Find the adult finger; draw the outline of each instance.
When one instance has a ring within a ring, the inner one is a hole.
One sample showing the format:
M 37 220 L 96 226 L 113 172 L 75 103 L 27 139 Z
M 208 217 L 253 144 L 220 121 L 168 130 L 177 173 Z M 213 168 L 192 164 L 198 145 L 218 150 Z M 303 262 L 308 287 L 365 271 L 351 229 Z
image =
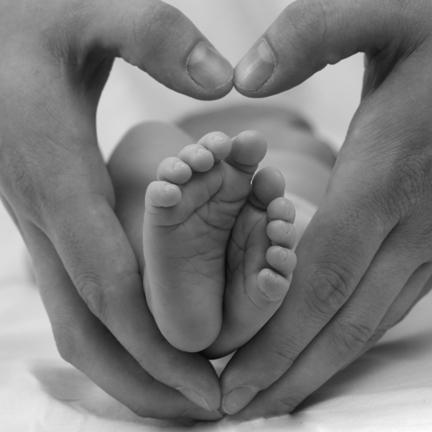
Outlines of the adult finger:
M 406 233 L 396 229 L 385 241 L 352 297 L 333 319 L 300 355 L 285 375 L 269 388 L 259 394 L 244 411 L 239 414 L 241 419 L 264 415 L 277 415 L 289 413 L 302 401 L 320 387 L 336 373 L 355 360 L 368 344 L 390 307 L 419 265 L 419 257 L 416 251 L 407 247 Z
M 88 309 L 77 293 L 56 252 L 49 240 L 40 230 L 28 223 L 21 224 L 21 230 L 31 253 L 42 298 L 50 319 L 58 348 L 62 357 L 86 374 L 96 384 L 122 403 L 141 416 L 163 418 L 177 418 L 181 417 L 205 420 L 213 420 L 221 417 L 217 412 L 212 413 L 196 406 L 177 391 L 157 381 L 143 369 L 102 324 Z M 145 340 L 140 342 L 145 346 Z
M 91 51 L 104 62 L 107 56 L 118 56 L 143 70 L 168 87 L 196 98 L 211 99 L 222 97 L 232 89 L 233 68 L 210 43 L 188 18 L 174 7 L 158 0 L 125 0 L 120 2 L 113 0 L 97 0 L 85 3 L 82 8 L 74 11 L 73 18 L 66 21 L 66 30 L 62 34 L 73 33 L 73 40 L 84 53 Z M 76 35 L 77 28 L 80 29 L 80 34 Z
M 408 13 L 401 2 L 365 0 L 360 2 L 352 0 L 300 0 L 288 6 L 240 62 L 236 68 L 234 82 L 237 89 L 243 94 L 253 97 L 262 97 L 281 92 L 297 85 L 326 66 L 337 62 L 360 51 L 372 54 L 391 44 L 396 44 L 395 34 L 401 35 L 401 44 L 410 44 L 409 38 L 402 35 L 400 23 L 410 21 L 418 28 L 417 22 L 423 14 Z M 416 7 L 421 8 L 420 4 Z

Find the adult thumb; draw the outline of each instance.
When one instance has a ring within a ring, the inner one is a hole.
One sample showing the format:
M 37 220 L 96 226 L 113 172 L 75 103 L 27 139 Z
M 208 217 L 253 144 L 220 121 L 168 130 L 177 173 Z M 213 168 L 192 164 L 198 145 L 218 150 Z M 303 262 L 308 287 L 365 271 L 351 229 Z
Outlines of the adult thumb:
M 282 92 L 296 86 L 327 65 L 335 63 L 358 52 L 376 53 L 395 41 L 395 37 L 401 38 L 401 22 L 413 21 L 418 14 L 413 10 L 409 14 L 400 2 L 367 0 L 360 1 L 352 0 L 299 0 L 287 7 L 239 63 L 235 71 L 234 84 L 241 93 L 251 97 L 262 97 Z M 411 9 L 417 9 L 414 5 Z
M 98 58 L 117 56 L 138 67 L 171 89 L 199 99 L 214 99 L 222 97 L 232 89 L 233 69 L 229 62 L 218 52 L 188 18 L 177 9 L 159 0 L 95 0 L 85 7 L 78 37 L 85 50 L 103 54 Z

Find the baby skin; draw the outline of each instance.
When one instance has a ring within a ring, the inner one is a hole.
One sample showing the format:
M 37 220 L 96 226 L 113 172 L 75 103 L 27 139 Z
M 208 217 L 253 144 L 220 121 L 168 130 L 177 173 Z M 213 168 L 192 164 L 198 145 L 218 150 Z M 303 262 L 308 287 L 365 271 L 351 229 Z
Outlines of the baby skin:
M 219 357 L 231 352 L 251 339 L 277 310 L 288 291 L 291 275 L 297 260 L 292 249 L 295 242 L 293 225 L 295 211 L 291 202 L 284 197 L 285 184 L 282 175 L 274 168 L 257 169 L 266 152 L 266 142 L 258 133 L 247 131 L 232 139 L 219 132 L 206 135 L 198 143 L 184 146 L 176 155 L 164 158 L 158 165 L 156 179 L 147 186 L 145 197 L 142 237 L 143 243 L 143 268 L 145 292 L 150 309 L 161 332 L 172 345 L 184 351 L 195 352 L 204 350 L 209 357 Z M 132 200 L 120 201 L 119 213 L 125 215 L 124 223 L 136 226 L 141 220 L 136 207 L 125 208 Z M 120 145 L 113 157 L 121 160 L 133 158 L 135 163 L 146 154 L 141 150 L 132 154 L 134 146 L 128 146 L 127 142 Z M 122 164 L 114 162 L 110 164 L 114 183 L 123 184 L 132 183 L 121 177 L 134 175 L 134 170 L 121 169 Z M 125 227 L 126 233 L 138 231 Z

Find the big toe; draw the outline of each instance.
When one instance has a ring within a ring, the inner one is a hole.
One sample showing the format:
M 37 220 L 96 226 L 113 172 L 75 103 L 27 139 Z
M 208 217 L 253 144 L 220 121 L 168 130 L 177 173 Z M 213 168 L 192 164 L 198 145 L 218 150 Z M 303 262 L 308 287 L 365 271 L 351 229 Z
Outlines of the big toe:
M 251 198 L 253 205 L 264 210 L 276 198 L 284 196 L 285 190 L 285 180 L 281 172 L 275 168 L 267 167 L 260 170 L 255 176 L 252 182 L 252 191 Z
M 254 172 L 258 164 L 262 161 L 266 154 L 267 150 L 267 142 L 263 135 L 255 131 L 244 131 L 233 139 L 231 152 L 227 160 L 229 164 L 243 171 L 250 172 Z

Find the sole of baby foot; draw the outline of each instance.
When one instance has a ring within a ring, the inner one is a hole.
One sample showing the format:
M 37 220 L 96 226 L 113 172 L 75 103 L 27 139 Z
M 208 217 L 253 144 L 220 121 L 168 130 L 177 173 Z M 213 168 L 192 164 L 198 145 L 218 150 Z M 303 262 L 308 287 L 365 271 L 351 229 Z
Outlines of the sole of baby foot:
M 293 250 L 295 242 L 295 233 L 293 225 L 295 214 L 294 205 L 284 196 L 285 184 L 282 174 L 271 168 L 265 168 L 257 173 L 253 181 L 253 188 L 248 201 L 237 218 L 228 249 L 227 282 L 224 301 L 223 327 L 215 343 L 204 353 L 211 358 L 217 358 L 228 354 L 241 346 L 251 339 L 274 314 L 282 303 L 288 291 L 292 273 L 296 264 L 296 256 Z
M 159 165 L 158 180 L 150 184 L 147 190 L 144 219 L 143 237 L 146 272 L 146 293 L 151 309 L 161 333 L 174 346 L 184 351 L 195 352 L 204 350 L 217 338 L 222 325 L 222 308 L 225 285 L 226 263 L 226 251 L 231 232 L 239 212 L 247 201 L 251 188 L 251 180 L 266 151 L 266 141 L 258 133 L 247 131 L 232 140 L 222 133 L 208 134 L 197 143 L 186 147 L 175 157 L 166 159 Z

